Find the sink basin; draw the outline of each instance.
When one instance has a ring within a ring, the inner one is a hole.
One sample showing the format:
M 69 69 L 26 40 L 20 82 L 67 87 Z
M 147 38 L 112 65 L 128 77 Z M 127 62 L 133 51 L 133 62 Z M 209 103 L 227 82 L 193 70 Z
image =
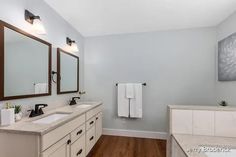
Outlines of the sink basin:
M 86 104 L 82 104 L 80 105 L 79 105 L 75 108 L 86 108 L 91 106 L 93 105 Z
M 39 124 L 49 124 L 57 121 L 68 116 L 70 113 L 56 113 L 49 115 L 43 118 L 33 121 L 32 123 Z

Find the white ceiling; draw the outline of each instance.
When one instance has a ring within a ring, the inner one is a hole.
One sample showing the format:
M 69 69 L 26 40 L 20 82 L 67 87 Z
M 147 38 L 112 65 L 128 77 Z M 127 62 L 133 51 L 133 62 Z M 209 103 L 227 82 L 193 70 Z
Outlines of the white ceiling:
M 96 36 L 114 34 L 132 33 L 141 32 L 164 30 L 178 29 L 198 27 L 215 26 L 221 22 L 236 10 L 236 0 L 44 0 L 54 9 L 72 25 L 84 36 Z

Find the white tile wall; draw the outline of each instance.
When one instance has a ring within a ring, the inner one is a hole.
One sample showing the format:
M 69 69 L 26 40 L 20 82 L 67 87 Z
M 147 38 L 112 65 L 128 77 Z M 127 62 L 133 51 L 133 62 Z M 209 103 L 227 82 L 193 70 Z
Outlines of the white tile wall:
M 196 135 L 208 135 L 213 136 L 214 134 L 214 111 L 206 111 L 198 110 L 194 110 L 193 113 L 193 134 Z
M 216 111 L 215 114 L 215 135 L 218 136 L 235 137 L 236 137 L 236 112 L 230 111 Z
M 232 137 L 236 137 L 236 111 L 217 111 L 211 110 L 213 111 L 205 110 L 196 110 L 176 109 L 172 109 L 171 112 L 170 126 L 171 130 L 170 134 L 187 134 L 200 135 L 215 136 Z
M 171 130 L 172 128 L 172 133 L 183 134 L 192 134 L 193 129 L 192 124 L 193 119 L 191 118 L 193 117 L 192 114 L 192 110 L 172 110 L 172 118 L 171 116 L 172 123 Z

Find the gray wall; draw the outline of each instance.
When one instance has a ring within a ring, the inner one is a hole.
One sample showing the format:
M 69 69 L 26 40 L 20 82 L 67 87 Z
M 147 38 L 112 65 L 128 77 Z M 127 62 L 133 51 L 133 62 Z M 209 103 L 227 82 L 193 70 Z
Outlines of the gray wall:
M 1 2 L 0 9 L 0 19 L 9 23 L 28 32 L 33 33 L 29 30 L 31 29 L 31 25 L 27 23 L 24 19 L 24 10 L 27 9 L 40 16 L 43 22 L 46 29 L 47 33 L 46 35 L 40 35 L 34 34 L 37 36 L 53 44 L 53 70 L 57 71 L 56 70 L 56 47 L 64 48 L 66 45 L 66 38 L 67 36 L 77 41 L 80 49 L 80 51 L 78 54 L 80 57 L 80 86 L 82 90 L 83 88 L 83 47 L 83 42 L 84 38 L 70 25 L 61 17 L 54 11 L 42 0 L 6 0 Z M 36 98 L 25 99 L 10 101 L 15 104 L 22 104 L 26 109 L 29 105 L 31 106 L 37 103 L 48 103 L 50 108 L 58 106 L 67 105 L 68 101 L 74 94 L 69 94 L 57 96 L 56 91 L 56 86 L 53 82 L 52 91 L 52 96 Z M 2 101 L 0 107 L 6 102 Z
M 104 103 L 104 128 L 145 130 L 165 132 L 167 127 L 167 105 L 171 104 L 192 105 L 212 105 L 216 104 L 215 99 L 216 94 L 215 89 L 215 60 L 216 32 L 215 28 L 203 28 L 199 29 L 194 29 L 173 31 L 159 32 L 142 33 L 122 35 L 116 35 L 85 38 L 85 86 L 87 93 L 87 99 L 101 99 Z M 118 82 L 146 82 L 147 84 L 143 92 L 143 118 L 138 120 L 128 120 L 117 118 L 116 88 L 114 84 Z
M 236 95 L 235 97 L 236 89 L 236 83 L 235 81 L 229 82 L 220 82 L 216 80 L 217 96 L 217 101 L 224 100 L 228 101 L 230 105 L 236 105 Z M 217 28 L 217 41 L 219 41 L 236 32 L 236 12 L 233 14 L 219 25 Z M 216 68 L 216 73 L 217 71 L 217 66 Z M 216 57 L 216 62 L 217 60 L 217 56 Z M 215 53 L 217 54 L 217 52 Z M 217 73 L 216 74 L 217 76 Z

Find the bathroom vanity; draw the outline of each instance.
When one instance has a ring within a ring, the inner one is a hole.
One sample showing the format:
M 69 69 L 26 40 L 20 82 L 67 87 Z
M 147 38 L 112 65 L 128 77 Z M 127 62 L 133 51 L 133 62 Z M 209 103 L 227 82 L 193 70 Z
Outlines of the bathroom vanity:
M 92 102 L 90 103 L 82 103 L 77 105 L 71 106 L 67 106 L 46 112 L 44 115 L 38 117 L 32 118 L 26 118 L 21 121 L 10 126 L 0 127 L 0 147 L 1 157 L 84 157 L 88 154 L 102 134 L 102 102 Z

